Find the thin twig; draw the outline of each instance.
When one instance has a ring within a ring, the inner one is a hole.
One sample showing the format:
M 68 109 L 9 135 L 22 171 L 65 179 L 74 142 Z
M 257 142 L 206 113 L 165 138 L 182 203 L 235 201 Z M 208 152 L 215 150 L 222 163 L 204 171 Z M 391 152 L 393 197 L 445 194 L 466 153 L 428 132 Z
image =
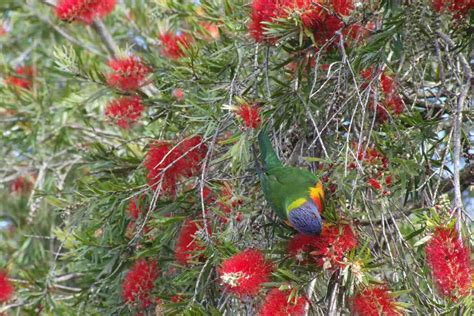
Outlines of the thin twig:
M 105 25 L 101 20 L 97 19 L 95 19 L 92 25 L 93 28 L 97 33 L 101 39 L 103 44 L 104 44 L 111 57 L 114 58 L 119 54 L 119 49 L 113 38 Z

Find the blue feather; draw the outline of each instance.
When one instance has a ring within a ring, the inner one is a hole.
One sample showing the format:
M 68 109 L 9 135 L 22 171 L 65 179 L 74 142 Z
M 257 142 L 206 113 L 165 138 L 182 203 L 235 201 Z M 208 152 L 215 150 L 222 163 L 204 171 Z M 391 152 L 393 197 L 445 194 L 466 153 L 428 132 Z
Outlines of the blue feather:
M 298 231 L 304 234 L 311 235 L 320 235 L 322 228 L 322 220 L 316 205 L 312 200 L 308 200 L 307 202 L 300 206 L 290 211 L 289 216 L 289 221 L 294 228 Z

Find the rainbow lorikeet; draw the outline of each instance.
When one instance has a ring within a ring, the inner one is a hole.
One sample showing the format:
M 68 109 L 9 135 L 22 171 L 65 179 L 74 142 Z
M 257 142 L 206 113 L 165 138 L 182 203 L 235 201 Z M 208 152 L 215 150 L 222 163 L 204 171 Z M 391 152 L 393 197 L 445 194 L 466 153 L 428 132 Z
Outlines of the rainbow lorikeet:
M 262 190 L 266 199 L 278 216 L 284 220 L 287 224 L 303 234 L 314 235 L 320 234 L 322 227 L 322 219 L 320 214 L 323 210 L 324 200 L 324 193 L 322 184 L 313 173 L 307 170 L 291 167 L 284 166 L 278 158 L 272 147 L 271 143 L 266 131 L 262 130 L 258 136 L 262 165 L 259 172 Z

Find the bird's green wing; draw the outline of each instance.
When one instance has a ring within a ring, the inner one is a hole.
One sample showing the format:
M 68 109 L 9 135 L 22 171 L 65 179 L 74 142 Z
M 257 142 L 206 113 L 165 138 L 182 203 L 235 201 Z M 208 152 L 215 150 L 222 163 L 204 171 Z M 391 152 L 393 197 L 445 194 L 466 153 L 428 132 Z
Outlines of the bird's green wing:
M 310 199 L 310 190 L 317 182 L 317 177 L 307 170 L 290 167 L 285 167 L 281 166 L 278 167 L 267 169 L 261 176 L 262 189 L 266 198 L 270 205 L 281 218 L 285 220 L 287 219 L 287 207 L 293 202 L 299 199 Z

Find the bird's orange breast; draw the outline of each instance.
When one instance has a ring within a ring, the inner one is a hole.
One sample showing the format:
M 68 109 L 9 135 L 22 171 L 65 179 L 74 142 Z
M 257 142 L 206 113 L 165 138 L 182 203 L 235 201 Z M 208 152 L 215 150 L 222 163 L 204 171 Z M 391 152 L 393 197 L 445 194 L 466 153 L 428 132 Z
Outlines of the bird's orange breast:
M 323 211 L 324 201 L 325 196 L 323 186 L 321 182 L 319 181 L 315 186 L 310 188 L 310 196 L 314 202 L 317 206 L 320 213 L 324 212 Z

